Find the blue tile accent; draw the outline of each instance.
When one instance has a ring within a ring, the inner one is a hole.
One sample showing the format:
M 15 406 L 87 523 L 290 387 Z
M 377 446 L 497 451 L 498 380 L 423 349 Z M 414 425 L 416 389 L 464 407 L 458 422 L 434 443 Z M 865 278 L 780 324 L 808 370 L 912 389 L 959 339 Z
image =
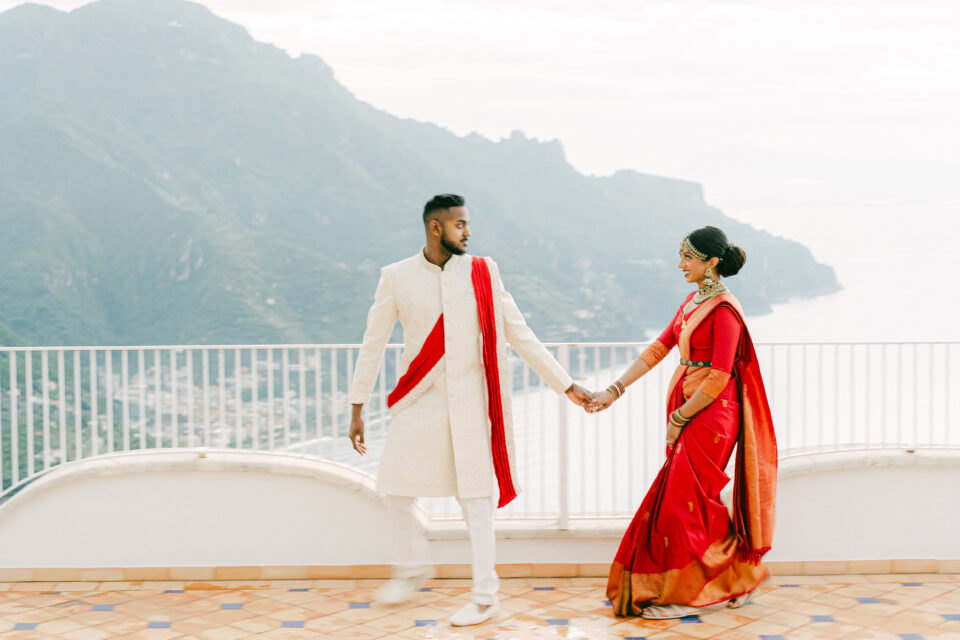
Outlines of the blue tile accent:
M 569 626 L 569 619 L 555 619 L 551 618 L 546 620 L 547 625 L 558 626 Z
M 952 613 L 950 614 L 942 614 L 942 616 L 945 620 L 950 621 L 960 621 L 960 613 Z
M 92 611 L 113 611 L 115 605 L 95 605 L 92 607 Z
M 243 603 L 223 603 L 220 608 L 222 610 L 239 610 L 243 608 Z
M 535 592 L 536 591 L 551 591 L 555 590 L 555 587 L 534 587 Z
M 702 623 L 702 621 L 698 615 L 692 615 L 690 616 L 686 616 L 679 619 L 681 623 Z
M 281 626 L 284 628 L 304 628 L 304 621 L 283 621 Z
M 53 591 L 49 592 L 46 592 L 46 595 L 59 595 L 62 593 L 59 591 Z
M 873 604 L 882 603 L 879 599 L 871 597 L 855 598 L 861 604 Z
M 370 602 L 353 602 L 349 604 L 349 609 L 366 609 L 370 608 Z
M 423 592 L 432 592 L 433 589 L 431 588 L 421 587 L 416 589 L 418 590 L 416 591 Z
M 164 591 L 164 593 L 184 593 L 184 589 L 169 589 Z
M 897 634 L 901 640 L 924 640 L 923 636 L 919 634 L 911 633 L 904 634 Z
M 624 637 L 623 640 L 647 640 L 647 638 L 645 637 L 631 636 L 627 637 Z
M 18 623 L 14 626 L 13 630 L 34 630 L 38 623 Z
M 608 599 L 606 600 L 604 600 L 604 605 L 607 606 L 612 606 L 612 602 Z
M 150 622 L 147 626 L 147 628 L 152 629 L 163 629 L 170 628 L 172 622 L 166 621 L 156 621 Z
M 811 618 L 813 622 L 835 622 L 834 617 L 827 615 L 812 615 Z
M 799 588 L 800 584 L 782 584 L 778 586 L 781 588 Z
M 785 640 L 784 636 L 780 635 L 762 635 L 760 636 L 761 640 Z
M 924 586 L 924 583 L 916 582 L 906 582 L 904 583 L 900 583 L 905 587 L 917 587 Z M 909 635 L 911 634 L 906 634 Z M 912 634 L 915 635 L 917 634 Z
M 290 592 L 307 592 L 310 590 L 307 588 L 291 588 L 287 590 Z
M 417 627 L 432 626 L 436 626 L 437 622 L 435 619 L 421 619 L 419 620 L 415 620 L 415 626 Z

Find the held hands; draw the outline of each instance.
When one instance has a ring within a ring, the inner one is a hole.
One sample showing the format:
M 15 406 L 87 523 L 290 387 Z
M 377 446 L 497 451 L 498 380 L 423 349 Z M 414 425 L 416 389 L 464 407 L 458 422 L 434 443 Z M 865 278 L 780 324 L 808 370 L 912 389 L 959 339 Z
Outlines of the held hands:
M 592 394 L 583 387 L 576 383 L 574 383 L 565 392 L 568 398 L 576 405 L 586 408 L 587 404 L 592 401 Z
M 604 391 L 592 394 L 592 399 L 590 403 L 584 407 L 585 411 L 588 413 L 596 413 L 606 409 L 613 403 L 615 399 L 610 391 L 604 390 Z
M 603 391 L 598 393 L 594 393 L 592 402 L 584 409 L 589 413 L 595 413 L 606 409 L 614 402 L 625 394 L 626 390 L 626 385 L 620 378 Z

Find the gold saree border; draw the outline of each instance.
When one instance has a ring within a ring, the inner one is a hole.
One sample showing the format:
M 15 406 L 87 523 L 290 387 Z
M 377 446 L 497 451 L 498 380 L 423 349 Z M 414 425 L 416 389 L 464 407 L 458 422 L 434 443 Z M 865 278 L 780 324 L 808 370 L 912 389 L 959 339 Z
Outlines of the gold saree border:
M 622 563 L 614 562 L 611 568 L 607 586 L 607 595 L 617 616 L 640 615 L 644 607 L 663 604 L 674 604 L 694 606 L 707 606 L 728 600 L 752 591 L 770 576 L 767 566 L 762 563 L 756 565 L 738 560 L 737 541 L 735 536 L 730 535 L 711 544 L 700 559 L 694 560 L 682 568 L 647 574 L 631 573 Z

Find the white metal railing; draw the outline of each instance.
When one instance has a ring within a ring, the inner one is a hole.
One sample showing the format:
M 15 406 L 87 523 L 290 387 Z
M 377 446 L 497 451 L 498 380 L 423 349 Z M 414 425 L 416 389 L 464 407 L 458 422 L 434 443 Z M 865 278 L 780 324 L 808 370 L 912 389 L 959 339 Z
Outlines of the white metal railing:
M 251 345 L 231 346 L 0 348 L 0 497 L 8 495 L 54 466 L 108 454 L 145 449 L 207 448 L 270 451 L 327 459 L 374 473 L 389 424 L 385 398 L 398 376 L 400 345 L 389 345 L 374 397 L 365 410 L 369 454 L 361 459 L 350 447 L 348 389 L 358 345 Z M 960 342 L 907 342 L 899 343 L 770 343 L 757 346 L 783 457 L 825 451 L 960 446 L 958 394 L 951 393 Z M 556 518 L 563 527 L 569 518 L 620 516 L 633 513 L 662 462 L 665 389 L 677 359 L 675 353 L 604 413 L 591 416 L 551 392 L 519 358 L 513 358 L 513 401 L 520 479 L 524 493 L 501 514 L 505 517 Z M 579 345 L 549 345 L 573 377 L 591 389 L 604 389 L 645 346 L 637 343 L 596 343 Z M 429 499 L 423 505 L 438 518 L 457 514 L 451 500 Z

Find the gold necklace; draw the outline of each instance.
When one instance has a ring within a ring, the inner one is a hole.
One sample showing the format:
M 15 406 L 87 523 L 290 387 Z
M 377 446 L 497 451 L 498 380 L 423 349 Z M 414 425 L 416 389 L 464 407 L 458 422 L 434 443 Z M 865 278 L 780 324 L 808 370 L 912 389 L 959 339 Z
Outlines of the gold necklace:
M 698 305 L 710 298 L 714 297 L 728 291 L 722 281 L 711 279 L 709 283 L 705 283 L 699 286 L 697 291 L 694 295 L 693 302 Z
M 728 291 L 722 281 L 714 280 L 707 284 L 699 286 L 691 301 L 695 308 L 689 312 L 690 317 L 695 312 L 697 307 L 707 300 Z M 681 312 L 681 329 L 685 329 L 688 321 L 686 310 L 686 304 Z

